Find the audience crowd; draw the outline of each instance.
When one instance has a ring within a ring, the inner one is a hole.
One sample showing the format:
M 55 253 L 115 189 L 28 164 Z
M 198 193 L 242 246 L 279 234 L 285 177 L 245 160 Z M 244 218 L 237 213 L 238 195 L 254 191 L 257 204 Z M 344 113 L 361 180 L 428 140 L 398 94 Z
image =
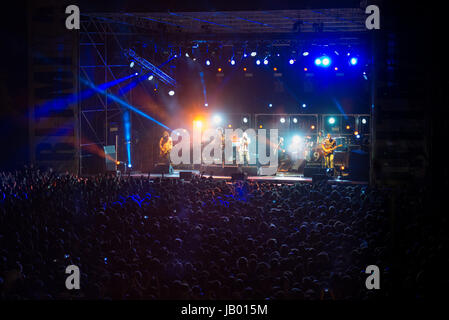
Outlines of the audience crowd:
M 436 259 L 446 250 L 438 234 L 420 233 L 421 243 L 413 240 L 424 217 L 419 214 L 422 205 L 416 197 L 412 206 L 404 191 L 398 198 L 404 208 L 412 207 L 414 212 L 401 211 L 397 218 L 406 221 L 408 215 L 414 215 L 410 223 L 400 230 L 393 230 L 392 194 L 388 189 L 377 189 L 365 185 L 317 184 L 307 183 L 285 184 L 246 181 L 234 182 L 194 176 L 189 182 L 177 179 L 150 179 L 146 176 L 130 177 L 103 175 L 84 177 L 26 168 L 16 172 L 0 172 L 0 299 L 304 299 L 308 300 L 381 299 L 394 294 L 394 286 L 398 281 L 392 279 L 396 269 L 408 263 L 414 264 L 400 275 L 399 286 L 418 296 L 425 294 L 424 284 L 429 276 L 426 259 L 429 253 Z M 365 281 L 368 276 L 365 272 L 367 265 L 378 265 L 381 273 L 381 290 L 366 290 Z M 66 290 L 65 283 L 68 274 L 64 273 L 69 264 L 78 266 L 81 273 L 80 290 Z M 403 255 L 404 261 L 395 263 L 396 249 Z M 404 240 L 393 236 L 394 231 L 407 235 Z

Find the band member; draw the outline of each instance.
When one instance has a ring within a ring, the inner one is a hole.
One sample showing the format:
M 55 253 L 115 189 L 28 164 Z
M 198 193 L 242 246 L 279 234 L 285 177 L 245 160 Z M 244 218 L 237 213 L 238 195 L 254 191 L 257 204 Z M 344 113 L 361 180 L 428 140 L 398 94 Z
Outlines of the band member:
M 317 146 L 321 146 L 324 140 L 323 132 L 321 129 L 318 133 L 317 139 L 316 144 L 317 142 Z
M 333 169 L 334 167 L 334 156 L 333 152 L 337 147 L 335 139 L 332 138 L 330 133 L 327 133 L 327 138 L 323 140 L 322 147 L 324 154 L 325 163 L 325 167 L 328 168 Z
M 160 140 L 159 144 L 161 161 L 166 163 L 170 163 L 170 151 L 172 150 L 173 144 L 172 139 L 167 131 L 164 131 L 163 135 Z
M 251 141 L 246 132 L 245 131 L 240 139 L 239 147 L 240 163 L 243 164 L 248 164 L 250 160 L 249 155 L 249 145 Z
M 224 168 L 225 160 L 225 136 L 223 128 L 219 127 L 218 129 L 217 127 L 217 134 L 219 141 L 220 145 L 220 149 L 222 157 L 222 165 Z

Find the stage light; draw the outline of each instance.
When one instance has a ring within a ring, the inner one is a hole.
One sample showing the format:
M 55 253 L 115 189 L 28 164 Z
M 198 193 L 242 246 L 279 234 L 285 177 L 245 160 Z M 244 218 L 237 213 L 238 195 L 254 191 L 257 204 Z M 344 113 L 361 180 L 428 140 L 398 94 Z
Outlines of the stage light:
M 285 118 L 283 117 L 281 117 L 280 120 L 281 123 L 285 123 Z
M 263 62 L 265 66 L 266 65 L 268 64 L 268 60 L 266 59 L 265 58 Z
M 132 61 L 129 66 L 131 68 L 133 68 L 135 64 L 135 63 L 136 62 Z
M 234 59 L 231 59 L 230 63 L 232 64 L 230 65 L 235 65 L 235 63 L 236 63 Z
M 133 75 L 137 75 L 136 76 L 140 73 L 137 72 Z
M 358 63 L 358 59 L 354 57 L 350 59 L 350 64 L 354 66 L 355 65 Z
M 334 70 L 337 71 L 338 71 L 338 67 L 335 67 Z
M 195 127 L 200 128 L 202 127 L 202 121 L 201 120 L 198 120 L 194 121 L 194 123 Z
M 120 165 L 120 161 L 116 161 L 116 165 Z
M 305 53 L 304 51 L 302 55 L 304 56 L 308 56 L 309 54 L 309 52 L 305 51 Z
M 154 76 L 152 75 L 151 74 L 148 78 L 148 80 L 151 80 L 149 81 L 153 80 Z
M 315 125 L 311 125 L 311 129 L 314 130 L 315 130 Z
M 175 91 L 173 90 L 171 90 L 167 93 L 171 96 L 173 96 L 175 93 Z
M 308 68 L 304 68 L 304 71 L 308 71 Z
M 186 51 L 185 55 L 188 59 L 189 55 Z
M 345 169 L 344 165 L 343 167 L 342 165 L 340 169 L 342 170 L 340 171 L 342 171 L 346 170 Z
M 246 52 L 245 54 L 244 52 L 243 57 L 246 58 L 247 56 Z
M 217 69 L 219 73 L 220 72 L 222 71 L 222 68 L 219 68 Z
M 253 51 L 252 53 L 251 51 L 251 56 L 254 57 L 257 55 L 257 52 Z
M 131 168 L 133 166 L 130 164 L 128 164 L 128 168 Z
M 246 73 L 247 69 L 245 66 L 243 69 Z
M 360 139 L 361 136 L 358 134 L 356 136 L 357 139 Z
M 207 59 L 205 63 L 207 66 L 210 66 L 211 63 L 209 59 Z
M 222 121 L 222 120 L 221 116 L 217 115 L 216 114 L 213 118 L 214 123 L 216 124 L 220 124 Z
M 208 103 L 205 103 L 204 106 L 207 107 L 208 107 Z
M 248 123 L 248 118 L 246 117 L 244 117 L 243 120 L 244 123 Z
M 364 117 L 361 122 L 363 123 L 361 124 L 366 124 L 367 122 L 367 121 Z
M 294 62 L 294 59 L 290 59 L 289 62 L 290 65 L 294 64 L 295 60 Z
M 326 57 L 322 59 L 322 62 L 323 66 L 327 67 L 328 66 L 330 65 L 330 59 Z
M 359 133 L 358 131 L 355 131 L 354 134 L 355 135 L 357 136 Z
M 262 129 L 264 127 L 261 125 L 259 125 L 259 128 Z
M 335 119 L 336 118 L 332 117 L 330 118 L 329 118 L 328 122 L 330 123 L 328 124 L 332 124 L 330 125 L 335 124 Z
M 277 68 L 275 67 L 274 66 L 273 71 L 277 71 Z
M 319 66 L 319 64 L 320 66 L 322 62 L 320 58 L 316 58 L 318 59 L 315 59 L 315 65 Z
M 346 129 L 349 130 L 350 128 L 349 124 L 348 126 L 347 124 Z
M 296 135 L 294 136 L 293 136 L 292 140 L 292 144 L 299 144 L 301 140 L 300 136 Z
M 298 120 L 295 116 L 293 119 L 293 123 L 295 123 L 295 125 L 298 121 Z
M 228 128 L 232 128 L 232 125 L 230 124 L 228 124 Z
M 270 108 L 273 106 L 270 102 L 268 105 L 269 109 Z
M 261 63 L 259 59 L 257 61 L 256 59 L 256 64 L 259 65 L 261 64 L 259 63 Z
M 307 106 L 304 102 L 302 105 L 302 108 L 306 108 Z

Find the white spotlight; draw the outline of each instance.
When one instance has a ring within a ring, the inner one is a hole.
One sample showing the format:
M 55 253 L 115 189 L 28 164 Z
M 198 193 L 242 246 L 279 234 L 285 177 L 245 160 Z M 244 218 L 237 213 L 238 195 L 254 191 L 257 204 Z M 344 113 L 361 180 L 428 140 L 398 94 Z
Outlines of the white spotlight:
M 244 123 L 248 123 L 248 118 L 246 117 L 244 117 L 243 120 Z
M 153 80 L 154 76 L 152 75 L 151 74 L 148 78 L 148 80 L 151 80 L 149 81 Z
M 222 119 L 219 115 L 215 115 L 213 118 L 214 123 L 216 124 L 220 124 L 222 120 Z
M 172 96 L 176 93 L 172 90 L 171 90 L 167 93 L 171 96 Z
M 252 53 L 251 51 L 251 56 L 254 57 L 257 55 L 257 52 L 253 51 Z
M 281 117 L 280 120 L 281 123 L 285 123 L 285 118 L 283 117 Z
M 265 66 L 266 65 L 268 64 L 268 60 L 266 59 L 265 58 L 263 62 Z
M 295 125 L 298 121 L 299 120 L 295 117 L 294 119 L 293 117 L 293 123 L 295 123 Z
M 132 61 L 129 66 L 131 67 L 129 68 L 133 68 L 135 64 L 135 63 L 136 62 Z

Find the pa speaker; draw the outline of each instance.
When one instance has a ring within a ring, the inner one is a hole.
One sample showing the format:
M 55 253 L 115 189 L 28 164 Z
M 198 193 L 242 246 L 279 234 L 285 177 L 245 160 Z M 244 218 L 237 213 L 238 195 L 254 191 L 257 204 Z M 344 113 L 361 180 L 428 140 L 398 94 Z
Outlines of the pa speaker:
M 313 177 L 313 175 L 326 175 L 326 169 L 321 167 L 310 166 L 306 165 L 304 168 L 304 177 Z
M 152 172 L 152 173 L 163 174 L 168 174 L 173 173 L 173 169 L 171 165 L 163 163 L 160 163 L 156 164 Z
M 361 150 L 354 150 L 350 152 L 349 159 L 349 163 L 348 167 L 350 172 L 349 177 L 350 180 L 359 181 L 369 181 L 369 154 Z

